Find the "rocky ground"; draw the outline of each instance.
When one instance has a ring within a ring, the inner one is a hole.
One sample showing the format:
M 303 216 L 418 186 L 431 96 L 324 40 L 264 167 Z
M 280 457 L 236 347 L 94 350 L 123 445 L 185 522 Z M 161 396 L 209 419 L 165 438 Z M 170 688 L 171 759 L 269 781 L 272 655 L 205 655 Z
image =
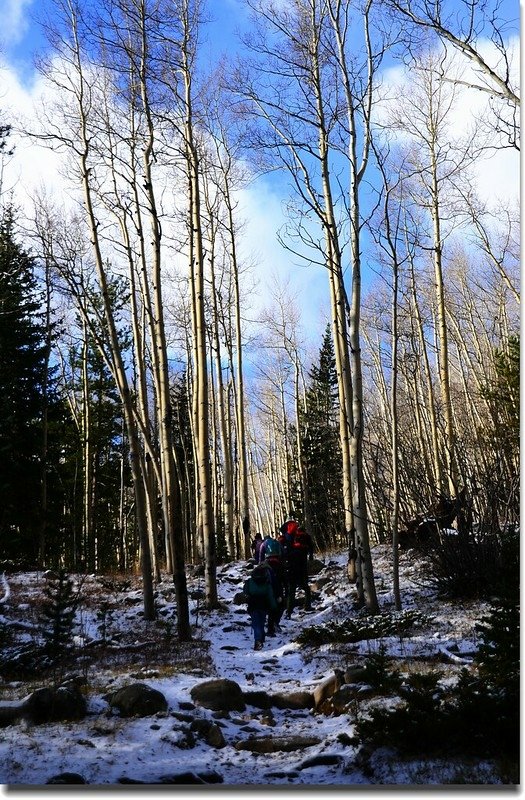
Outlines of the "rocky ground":
M 11 594 L 0 621 L 4 637 L 0 713 L 3 737 L 0 746 L 0 779 L 3 784 L 35 786 L 53 782 L 81 782 L 99 785 L 180 783 L 185 784 L 363 786 L 369 785 L 488 784 L 500 782 L 494 765 L 422 758 L 402 763 L 394 751 L 367 753 L 354 738 L 355 722 L 375 704 L 397 703 L 397 697 L 376 691 L 366 683 L 366 660 L 381 647 L 405 673 L 440 666 L 446 681 L 452 681 L 460 668 L 471 663 L 476 647 L 475 624 L 484 609 L 477 604 L 459 606 L 441 601 L 422 579 L 421 564 L 412 551 L 403 554 L 401 563 L 403 612 L 410 625 L 400 634 L 389 630 L 394 614 L 389 548 L 381 546 L 372 552 L 381 610 L 370 638 L 322 645 L 300 645 L 296 639 L 303 630 L 345 620 L 371 625 L 354 609 L 354 589 L 347 581 L 344 554 L 327 554 L 312 566 L 313 613 L 302 610 L 302 596 L 291 620 L 283 620 L 281 633 L 266 640 L 263 651 L 255 651 L 241 588 L 252 566 L 248 561 L 221 565 L 218 575 L 220 609 L 204 610 L 202 577 L 196 569 L 190 581 L 193 642 L 181 646 L 175 638 L 175 590 L 167 577 L 157 588 L 158 621 L 146 624 L 142 616 L 140 580 L 136 577 L 92 576 L 74 578 L 81 597 L 76 619 L 74 660 L 55 671 L 31 676 L 31 649 L 37 653 L 46 582 L 43 573 L 18 573 L 8 576 Z

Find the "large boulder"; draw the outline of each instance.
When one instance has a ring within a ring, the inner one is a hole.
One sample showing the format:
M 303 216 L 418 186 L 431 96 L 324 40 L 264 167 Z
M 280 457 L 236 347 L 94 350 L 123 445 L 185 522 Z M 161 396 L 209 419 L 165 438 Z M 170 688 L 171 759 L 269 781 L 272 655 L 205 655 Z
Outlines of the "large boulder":
M 144 717 L 168 710 L 168 704 L 163 694 L 159 691 L 139 682 L 121 688 L 102 697 L 110 704 L 111 708 L 116 708 L 122 717 Z
M 262 709 L 268 709 L 272 707 L 273 703 L 271 696 L 266 691 L 260 690 L 244 691 L 243 694 L 244 699 L 247 704 Z
M 287 693 L 289 694 L 278 693 L 272 696 L 272 702 L 274 706 L 280 709 L 309 709 L 314 707 L 314 697 L 311 692 L 303 691 L 297 691 L 299 692 Z
M 234 681 L 222 678 L 220 679 L 212 679 L 196 685 L 191 690 L 190 694 L 193 701 L 199 705 L 217 712 L 245 711 L 245 704 L 241 687 Z
M 44 687 L 37 690 L 30 695 L 24 705 L 24 715 L 37 725 L 50 722 L 78 720 L 83 719 L 87 712 L 87 702 L 77 687 L 60 687 L 55 689 Z

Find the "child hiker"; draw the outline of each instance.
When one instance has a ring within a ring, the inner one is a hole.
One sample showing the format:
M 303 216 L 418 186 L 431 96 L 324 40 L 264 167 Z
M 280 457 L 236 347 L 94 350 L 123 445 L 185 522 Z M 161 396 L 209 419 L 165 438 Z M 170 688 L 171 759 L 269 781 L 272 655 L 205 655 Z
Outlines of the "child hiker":
M 254 635 L 254 649 L 258 650 L 262 649 L 265 638 L 265 626 L 268 613 L 277 609 L 277 605 L 273 590 L 269 567 L 265 565 L 258 565 L 253 570 L 251 575 L 245 583 L 243 589 L 244 594 L 248 597 L 248 611 L 250 615 L 252 627 Z

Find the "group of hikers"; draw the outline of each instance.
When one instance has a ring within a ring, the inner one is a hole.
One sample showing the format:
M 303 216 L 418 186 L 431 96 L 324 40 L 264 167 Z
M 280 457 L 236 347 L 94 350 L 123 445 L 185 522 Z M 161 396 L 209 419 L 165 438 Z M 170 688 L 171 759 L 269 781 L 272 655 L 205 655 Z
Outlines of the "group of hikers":
M 281 630 L 280 622 L 286 609 L 286 617 L 290 619 L 295 603 L 297 589 L 303 589 L 305 596 L 305 610 L 311 610 L 311 594 L 308 579 L 308 560 L 313 558 L 313 542 L 311 537 L 299 524 L 291 513 L 279 530 L 278 537 L 273 537 L 268 533 L 264 539 L 258 532 L 250 545 L 255 564 L 250 576 L 244 585 L 243 591 L 248 600 L 248 606 L 254 637 L 254 650 L 262 649 L 266 635 L 271 637 Z

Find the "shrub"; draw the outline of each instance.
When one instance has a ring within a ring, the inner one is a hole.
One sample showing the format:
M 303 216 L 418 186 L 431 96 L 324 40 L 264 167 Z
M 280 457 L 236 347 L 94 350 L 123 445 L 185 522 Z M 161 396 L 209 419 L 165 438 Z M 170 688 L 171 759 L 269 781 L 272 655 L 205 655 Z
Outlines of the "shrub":
M 364 640 L 382 638 L 386 636 L 400 636 L 406 634 L 417 625 L 421 626 L 430 622 L 431 618 L 417 611 L 407 610 L 399 612 L 387 613 L 357 618 L 350 618 L 321 625 L 306 628 L 296 637 L 295 641 L 300 644 L 314 646 L 332 643 L 353 643 Z
M 427 565 L 426 577 L 445 597 L 468 599 L 487 599 L 501 593 L 504 583 L 516 581 L 512 574 L 518 562 L 519 544 L 517 535 L 513 530 L 503 533 L 473 532 L 451 535 L 444 535 L 433 545 Z
M 446 692 L 439 684 L 441 674 L 436 672 L 410 676 L 398 692 L 404 704 L 394 709 L 375 708 L 371 711 L 369 717 L 357 722 L 356 733 L 359 740 L 375 747 L 387 746 L 395 748 L 402 754 L 411 756 L 452 755 L 495 758 L 501 762 L 506 782 L 517 783 L 519 768 L 519 598 L 515 591 L 494 602 L 489 614 L 480 624 L 481 642 L 478 650 L 475 673 L 463 668 L 456 686 Z

